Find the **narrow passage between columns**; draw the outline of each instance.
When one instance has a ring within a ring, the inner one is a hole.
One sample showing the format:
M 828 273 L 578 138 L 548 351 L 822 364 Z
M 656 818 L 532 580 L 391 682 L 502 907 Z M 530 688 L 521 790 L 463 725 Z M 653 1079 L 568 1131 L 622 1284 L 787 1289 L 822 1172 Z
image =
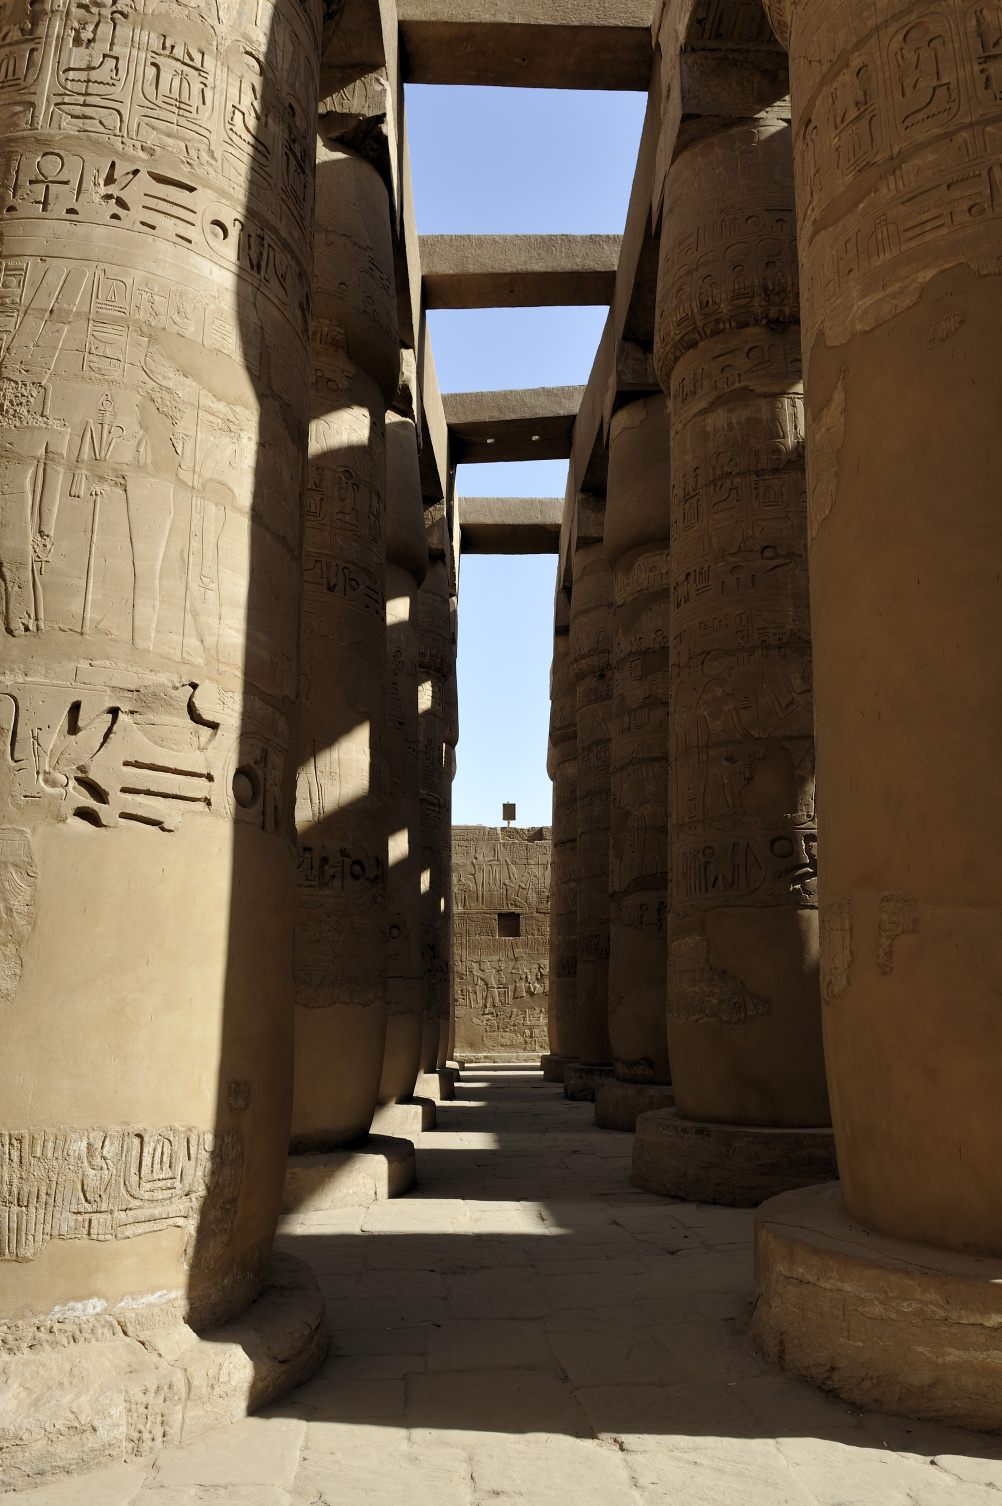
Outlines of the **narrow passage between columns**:
M 569 1101 L 535 1069 L 464 1070 L 453 1101 L 437 1105 L 439 1127 L 418 1141 L 419 1188 L 402 1199 L 283 1220 L 278 1243 L 315 1269 L 328 1305 L 332 1351 L 319 1375 L 275 1406 L 148 1463 L 129 1464 L 31 1492 L 33 1506 L 394 1506 L 532 1506 L 566 1501 L 585 1506 L 831 1506 L 862 1501 L 868 1506 L 990 1506 L 1002 1485 L 1002 1445 L 985 1435 L 852 1409 L 766 1367 L 748 1339 L 752 1301 L 752 1211 L 703 1206 L 651 1196 L 630 1185 L 631 1135 L 595 1128 L 591 1103 Z

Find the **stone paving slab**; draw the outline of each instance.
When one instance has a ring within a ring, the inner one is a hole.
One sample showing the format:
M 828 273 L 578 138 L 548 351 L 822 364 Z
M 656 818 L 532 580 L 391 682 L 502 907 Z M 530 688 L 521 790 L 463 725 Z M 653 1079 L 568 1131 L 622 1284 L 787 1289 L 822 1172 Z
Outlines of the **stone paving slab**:
M 570 1102 L 537 1071 L 492 1073 L 477 1067 L 458 1084 L 456 1100 L 438 1105 L 438 1127 L 418 1141 L 418 1189 L 397 1201 L 283 1219 L 279 1244 L 313 1265 L 328 1305 L 333 1351 L 322 1372 L 278 1405 L 145 1465 L 130 1464 L 8 1496 L 34 1506 L 401 1506 L 771 1506 L 998 1506 L 1002 1491 L 1002 1438 L 856 1409 L 766 1368 L 750 1341 L 752 1213 L 665 1200 L 630 1187 L 631 1136 L 594 1128 L 591 1105 Z

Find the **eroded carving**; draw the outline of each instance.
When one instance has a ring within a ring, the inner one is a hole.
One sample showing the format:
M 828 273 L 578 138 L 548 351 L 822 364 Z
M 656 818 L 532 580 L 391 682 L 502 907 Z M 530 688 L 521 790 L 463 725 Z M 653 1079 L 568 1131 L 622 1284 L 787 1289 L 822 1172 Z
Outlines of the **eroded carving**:
M 754 1018 L 768 1015 L 772 1009 L 769 1000 L 755 994 L 726 970 L 712 965 L 709 960 L 709 943 L 704 936 L 694 933 L 672 940 L 669 952 L 668 1016 L 671 1021 L 687 1024 L 741 1025 Z

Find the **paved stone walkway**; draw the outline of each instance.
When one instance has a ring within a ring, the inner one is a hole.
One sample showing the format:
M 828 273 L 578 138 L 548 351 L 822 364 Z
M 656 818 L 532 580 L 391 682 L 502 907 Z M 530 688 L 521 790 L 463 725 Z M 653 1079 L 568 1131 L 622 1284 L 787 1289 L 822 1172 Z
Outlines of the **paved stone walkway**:
M 418 1148 L 420 1190 L 402 1199 L 340 1214 L 287 1219 L 281 1242 L 314 1266 L 328 1301 L 334 1348 L 322 1374 L 274 1408 L 145 1465 L 126 1465 L 16 1497 L 42 1506 L 528 1506 L 998 1506 L 1002 1498 L 1002 1440 L 856 1410 L 766 1370 L 747 1340 L 751 1298 L 751 1213 L 663 1201 L 630 1187 L 631 1136 L 593 1128 L 591 1105 L 569 1103 L 537 1073 L 471 1070 Z

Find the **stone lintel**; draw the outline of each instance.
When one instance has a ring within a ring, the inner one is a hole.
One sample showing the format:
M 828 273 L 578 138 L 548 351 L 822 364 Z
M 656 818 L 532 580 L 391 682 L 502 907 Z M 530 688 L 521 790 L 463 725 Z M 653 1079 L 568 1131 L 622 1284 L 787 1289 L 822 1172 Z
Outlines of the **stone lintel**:
M 419 238 L 425 303 L 429 309 L 461 309 L 542 306 L 602 305 L 611 303 L 621 240 L 619 235 L 427 235 Z
M 411 83 L 647 91 L 652 61 L 652 0 L 520 0 L 517 5 L 510 0 L 397 0 L 404 80 Z
M 858 1407 L 991 1432 L 1002 1429 L 1002 1387 L 999 1380 L 999 1333 L 1002 1326 L 1002 1262 L 888 1237 L 864 1228 L 844 1213 L 839 1182 L 784 1193 L 762 1204 L 755 1218 L 755 1303 L 753 1329 L 756 1346 L 768 1362 L 788 1373 L 836 1394 Z
M 555 554 L 558 550 L 564 498 L 475 497 L 460 499 L 458 503 L 462 554 Z
M 451 457 L 454 464 L 544 459 L 567 459 L 570 453 L 573 424 L 584 388 L 562 387 L 444 394 L 443 403 L 451 441 Z

